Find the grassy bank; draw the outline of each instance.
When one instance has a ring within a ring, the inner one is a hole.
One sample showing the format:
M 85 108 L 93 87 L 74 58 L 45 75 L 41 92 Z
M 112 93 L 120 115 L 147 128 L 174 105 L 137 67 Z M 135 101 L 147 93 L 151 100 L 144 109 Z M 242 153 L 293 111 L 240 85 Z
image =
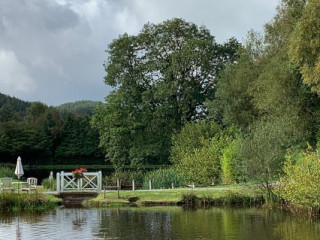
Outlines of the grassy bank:
M 187 189 L 173 189 L 145 191 L 120 191 L 120 195 L 118 199 L 118 192 L 108 192 L 99 194 L 96 198 L 89 200 L 83 204 L 87 207 L 99 207 L 122 206 L 140 206 L 163 205 L 192 205 L 199 206 L 220 205 L 218 206 L 231 204 L 236 205 L 246 205 L 263 202 L 263 197 L 260 189 L 251 187 L 252 188 L 237 186 L 230 186 L 226 187 L 203 188 Z
M 0 194 L 0 211 L 6 212 L 10 212 L 33 211 L 41 211 L 53 209 L 61 202 L 61 199 L 55 197 L 50 195 L 46 195 L 39 193 L 34 193 L 30 194 L 24 193 L 7 193 L 5 192 Z

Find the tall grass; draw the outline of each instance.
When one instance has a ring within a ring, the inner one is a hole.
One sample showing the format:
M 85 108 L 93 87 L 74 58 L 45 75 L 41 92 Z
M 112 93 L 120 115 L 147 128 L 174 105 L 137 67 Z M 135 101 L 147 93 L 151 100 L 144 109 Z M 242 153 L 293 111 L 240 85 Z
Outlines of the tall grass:
M 10 177 L 12 178 L 16 177 L 14 173 L 14 168 L 9 167 L 5 166 L 0 166 L 0 178 L 6 177 Z
M 135 180 L 136 184 L 137 185 L 142 184 L 143 180 L 143 173 L 139 171 L 125 171 L 121 172 L 116 172 L 103 178 L 103 185 L 115 186 L 118 178 L 121 182 L 122 183 L 126 183 L 131 184 L 133 179 Z
M 46 178 L 47 179 L 43 179 L 41 182 L 41 186 L 42 185 L 44 189 L 49 190 L 55 191 L 56 189 L 57 183 L 56 179 L 52 179 Z
M 148 172 L 144 178 L 143 184 L 143 188 L 147 189 L 149 185 L 149 180 L 153 181 L 152 182 L 152 188 L 157 189 L 165 188 L 169 188 L 173 185 L 175 187 L 180 187 L 185 185 L 186 183 L 185 179 L 172 168 L 167 168 L 169 169 L 160 169 Z
M 214 197 L 215 196 L 209 195 L 197 196 L 195 192 L 191 192 L 182 194 L 182 199 L 180 203 L 181 204 L 188 206 L 211 206 L 218 205 L 216 206 L 235 205 L 248 206 L 256 204 L 263 204 L 265 201 L 262 195 L 258 195 L 252 194 L 254 195 L 238 192 L 240 191 L 234 191 L 228 190 L 228 191 Z
M 56 207 L 59 201 L 57 198 L 49 197 L 39 193 L 25 194 L 27 193 L 13 193 L 5 192 L 0 194 L 0 211 L 9 212 L 32 211 L 39 211 L 52 209 Z
M 130 185 L 134 178 L 136 186 L 139 186 L 145 189 L 149 189 L 149 180 L 153 181 L 152 182 L 152 188 L 155 189 L 167 188 L 171 188 L 172 184 L 176 187 L 185 186 L 186 182 L 183 177 L 179 174 L 172 168 L 167 168 L 161 169 L 151 171 L 144 173 L 140 171 L 132 171 L 116 172 L 111 175 L 103 177 L 103 185 L 115 186 L 117 179 L 121 180 L 122 184 L 126 183 Z

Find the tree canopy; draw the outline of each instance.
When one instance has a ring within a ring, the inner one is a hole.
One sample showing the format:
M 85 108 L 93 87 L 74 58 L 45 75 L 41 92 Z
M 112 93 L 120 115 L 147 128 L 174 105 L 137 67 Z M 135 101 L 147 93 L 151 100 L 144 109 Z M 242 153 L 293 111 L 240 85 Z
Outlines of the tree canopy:
M 93 122 L 100 132 L 101 139 L 100 143 L 105 149 L 107 155 L 115 163 L 126 163 L 138 166 L 147 163 L 168 163 L 172 132 L 180 130 L 185 123 L 202 119 L 206 116 L 207 112 L 204 102 L 208 99 L 214 99 L 215 83 L 215 78 L 227 63 L 233 62 L 236 56 L 236 51 L 239 45 L 235 38 L 222 45 L 216 43 L 213 37 L 205 27 L 198 27 L 194 24 L 180 19 L 172 19 L 159 24 L 146 24 L 138 35 L 132 36 L 125 34 L 112 42 L 107 50 L 109 57 L 105 64 L 107 74 L 105 78 L 106 84 L 115 87 L 114 93 L 107 97 L 104 109 L 97 112 Z

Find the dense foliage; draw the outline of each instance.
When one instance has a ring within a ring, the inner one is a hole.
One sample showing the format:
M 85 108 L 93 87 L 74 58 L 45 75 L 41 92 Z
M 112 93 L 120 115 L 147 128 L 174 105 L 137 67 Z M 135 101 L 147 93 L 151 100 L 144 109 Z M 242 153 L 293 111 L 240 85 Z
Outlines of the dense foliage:
M 11 162 L 15 163 L 18 155 L 22 156 L 24 162 L 32 165 L 37 164 L 79 163 L 84 164 L 96 163 L 94 159 L 103 159 L 103 156 L 98 147 L 98 132 L 91 127 L 89 115 L 81 116 L 72 113 L 62 116 L 56 108 L 47 106 L 41 102 L 27 103 L 7 96 L 0 101 L 5 105 L 0 105 L 1 110 L 6 109 L 6 118 L 0 119 L 0 158 L 1 163 Z

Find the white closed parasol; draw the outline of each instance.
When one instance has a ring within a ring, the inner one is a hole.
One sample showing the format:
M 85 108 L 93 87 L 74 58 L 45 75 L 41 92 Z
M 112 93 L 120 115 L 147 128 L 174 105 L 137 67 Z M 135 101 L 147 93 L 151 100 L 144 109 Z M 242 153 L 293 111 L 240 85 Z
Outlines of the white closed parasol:
M 17 160 L 16 168 L 15 170 L 15 174 L 18 178 L 19 180 L 20 178 L 20 177 L 24 175 L 23 167 L 22 166 L 21 157 L 19 156 Z

